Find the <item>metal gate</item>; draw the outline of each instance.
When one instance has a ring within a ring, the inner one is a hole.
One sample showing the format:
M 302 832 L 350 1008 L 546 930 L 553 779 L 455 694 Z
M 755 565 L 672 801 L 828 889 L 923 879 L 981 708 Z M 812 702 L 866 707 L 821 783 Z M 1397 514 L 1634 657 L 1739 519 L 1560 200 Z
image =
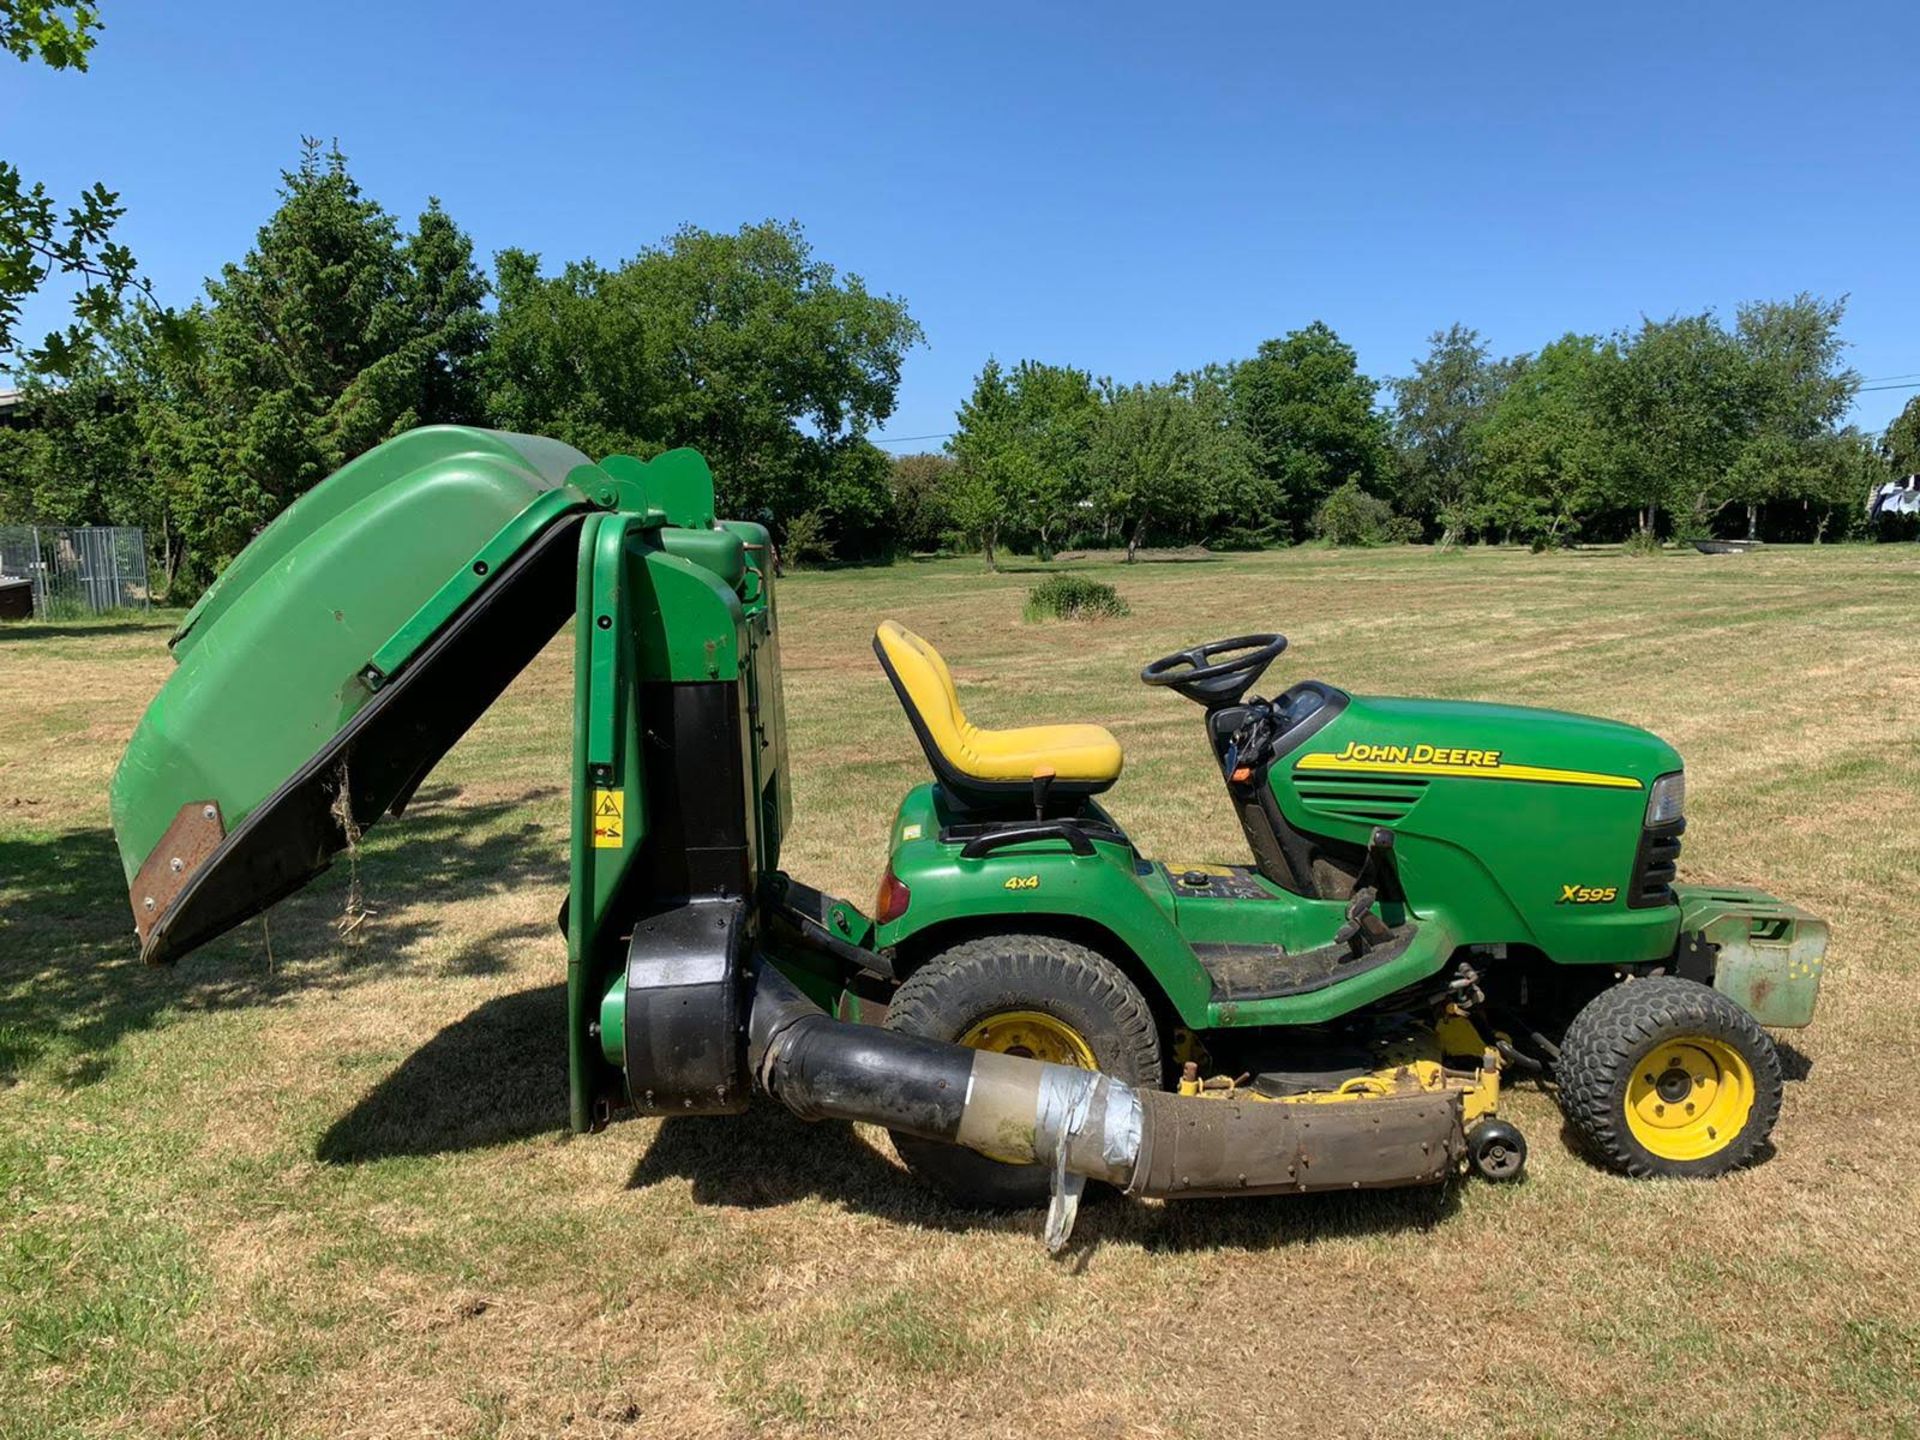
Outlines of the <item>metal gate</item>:
M 151 606 L 144 532 L 140 527 L 81 527 L 17 526 L 0 528 L 0 578 L 31 580 L 34 616 L 40 619 L 64 619 Z

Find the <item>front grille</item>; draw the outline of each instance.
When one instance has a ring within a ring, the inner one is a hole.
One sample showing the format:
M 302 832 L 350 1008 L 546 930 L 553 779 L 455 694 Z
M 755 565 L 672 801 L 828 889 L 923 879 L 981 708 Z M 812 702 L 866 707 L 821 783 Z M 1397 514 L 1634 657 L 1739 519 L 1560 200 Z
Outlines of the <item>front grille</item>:
M 1680 819 L 1667 824 L 1643 828 L 1628 891 L 1628 903 L 1631 908 L 1653 908 L 1674 903 L 1673 883 L 1677 874 L 1677 864 L 1682 846 L 1681 838 L 1686 820 Z

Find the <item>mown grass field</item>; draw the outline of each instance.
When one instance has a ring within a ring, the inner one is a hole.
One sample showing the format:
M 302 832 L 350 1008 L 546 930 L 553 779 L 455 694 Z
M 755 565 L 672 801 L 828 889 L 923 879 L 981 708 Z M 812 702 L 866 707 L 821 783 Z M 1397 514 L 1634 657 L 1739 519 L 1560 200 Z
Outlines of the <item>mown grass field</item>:
M 881 1135 L 757 1112 L 739 1120 L 630 1121 L 583 1140 L 566 1135 L 561 1006 L 570 680 L 563 636 L 432 777 L 408 815 L 369 834 L 357 866 L 370 917 L 341 936 L 348 867 L 166 973 L 140 969 L 104 805 L 108 774 L 166 668 L 167 622 L 0 628 L 0 1435 L 680 1436 L 1901 1435 L 1920 1427 L 1920 897 L 1920 547 L 1781 549 L 1744 557 L 1310 552 L 1081 569 L 1119 584 L 1132 618 L 1073 626 L 1019 620 L 1031 573 L 986 574 L 963 560 L 789 577 L 780 594 L 797 814 L 790 869 L 868 904 L 894 803 L 924 765 L 867 646 L 874 621 L 893 614 L 940 644 L 981 723 L 1094 718 L 1122 737 L 1129 768 L 1110 805 L 1149 854 L 1238 858 L 1242 846 L 1190 706 L 1134 679 L 1144 660 L 1198 640 L 1271 626 L 1294 639 L 1280 670 L 1370 690 L 1523 701 L 1611 715 L 1658 729 L 1689 759 L 1688 878 L 1759 883 L 1830 917 L 1836 936 L 1816 1026 L 1794 1035 L 1776 1152 L 1760 1167 L 1713 1184 L 1627 1182 L 1575 1155 L 1544 1092 L 1522 1088 L 1512 1107 L 1533 1142 L 1530 1180 L 1519 1187 L 1088 1210 L 1071 1264 L 1046 1257 L 1034 1217 L 981 1218 L 944 1208 L 912 1185 Z

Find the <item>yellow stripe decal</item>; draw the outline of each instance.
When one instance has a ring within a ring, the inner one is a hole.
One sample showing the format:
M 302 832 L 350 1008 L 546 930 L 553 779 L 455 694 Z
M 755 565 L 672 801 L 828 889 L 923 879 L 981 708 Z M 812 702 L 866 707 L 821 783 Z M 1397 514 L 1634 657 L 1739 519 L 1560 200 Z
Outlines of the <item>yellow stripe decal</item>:
M 1295 770 L 1340 773 L 1361 773 L 1496 779 L 1633 790 L 1644 788 L 1639 780 L 1625 776 L 1505 763 L 1472 766 L 1447 763 L 1360 759 L 1323 752 L 1304 755 L 1297 763 Z

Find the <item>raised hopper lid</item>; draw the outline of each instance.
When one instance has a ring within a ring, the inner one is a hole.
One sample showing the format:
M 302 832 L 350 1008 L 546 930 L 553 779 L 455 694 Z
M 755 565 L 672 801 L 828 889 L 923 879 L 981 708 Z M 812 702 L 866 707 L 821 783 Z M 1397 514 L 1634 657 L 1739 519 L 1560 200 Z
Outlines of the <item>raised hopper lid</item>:
M 145 960 L 170 961 L 263 909 L 325 869 L 352 829 L 363 830 L 404 802 L 431 769 L 573 612 L 577 533 L 602 473 L 579 452 L 551 440 L 456 427 L 432 427 L 390 441 L 348 465 L 289 508 L 231 564 L 174 636 L 175 672 L 150 705 L 111 783 L 111 808 Z

